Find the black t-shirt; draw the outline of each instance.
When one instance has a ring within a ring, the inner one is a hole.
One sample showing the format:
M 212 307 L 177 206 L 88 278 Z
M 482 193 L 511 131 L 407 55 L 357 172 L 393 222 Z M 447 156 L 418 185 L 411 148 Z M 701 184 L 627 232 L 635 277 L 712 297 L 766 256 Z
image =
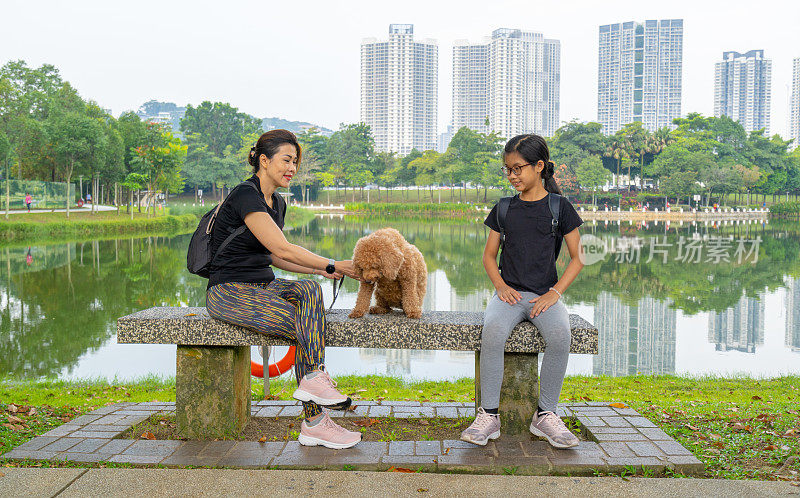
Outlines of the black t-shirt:
M 506 284 L 518 291 L 532 292 L 541 295 L 547 292 L 558 280 L 555 262 L 556 258 L 555 252 L 556 240 L 551 234 L 552 215 L 549 206 L 548 196 L 536 201 L 523 201 L 516 195 L 511 199 L 505 220 L 505 244 L 501 254 L 501 275 Z M 560 234 L 567 234 L 584 223 L 572 205 L 565 197 L 560 200 L 559 227 Z M 497 219 L 497 206 L 496 204 L 483 223 L 497 233 L 501 232 Z
M 235 237 L 216 258 L 210 269 L 209 287 L 226 282 L 268 283 L 276 278 L 270 266 L 272 262 L 270 253 L 258 240 L 248 228 L 242 233 Z M 255 189 L 242 184 L 233 189 L 225 200 L 216 218 L 212 232 L 212 250 L 216 253 L 217 249 L 230 233 L 244 224 L 244 219 L 247 214 L 254 212 L 267 212 L 279 228 L 283 229 L 286 210 L 286 204 L 280 195 L 276 193 L 272 194 L 273 209 L 267 205 L 258 179 L 254 174 L 248 181 L 256 185 Z

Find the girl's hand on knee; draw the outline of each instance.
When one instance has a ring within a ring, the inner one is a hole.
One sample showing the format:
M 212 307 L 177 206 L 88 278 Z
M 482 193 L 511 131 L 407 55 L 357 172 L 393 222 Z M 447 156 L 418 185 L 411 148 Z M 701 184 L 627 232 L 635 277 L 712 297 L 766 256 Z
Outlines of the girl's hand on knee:
M 511 305 L 514 305 L 520 301 L 522 297 L 520 293 L 514 289 L 508 286 L 505 286 L 497 289 L 497 295 L 502 301 L 507 303 Z
M 535 303 L 530 313 L 531 318 L 534 318 L 546 310 L 557 302 L 558 302 L 559 297 L 554 291 L 549 291 L 543 295 L 537 297 L 530 300 L 529 303 Z

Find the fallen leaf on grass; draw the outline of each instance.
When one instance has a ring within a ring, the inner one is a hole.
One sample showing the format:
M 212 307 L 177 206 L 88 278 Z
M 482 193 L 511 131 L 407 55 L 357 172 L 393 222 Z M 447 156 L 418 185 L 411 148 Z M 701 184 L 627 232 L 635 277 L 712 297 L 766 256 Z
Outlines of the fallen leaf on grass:
M 701 430 L 699 428 L 689 424 L 687 424 L 684 426 L 690 430 L 697 432 Z
M 448 455 L 451 448 L 446 448 L 444 452 L 444 455 Z
M 19 424 L 23 423 L 23 420 L 13 415 L 9 415 L 8 418 L 8 422 L 12 423 L 13 424 Z
M 615 403 L 610 403 L 608 406 L 610 407 L 624 409 L 629 407 L 623 403 L 617 402 L 613 402 Z
M 32 407 L 29 411 L 28 414 L 30 416 L 35 416 L 37 413 L 36 409 Z
M 257 441 L 261 443 L 262 443 L 266 442 L 267 438 L 268 437 L 264 436 L 262 437 Z
M 367 390 L 365 389 L 358 389 L 348 394 L 348 396 L 350 396 L 354 395 L 358 393 L 367 392 Z
M 388 390 L 386 389 L 383 390 L 384 394 L 388 394 Z
M 197 314 L 193 313 L 189 313 L 184 315 L 186 317 L 197 316 Z
M 423 426 L 429 426 L 430 424 L 430 422 L 428 420 L 424 419 L 420 419 L 418 423 Z
M 746 425 L 746 426 L 739 423 L 735 423 L 732 427 L 733 430 L 738 431 L 745 431 L 749 433 L 752 433 L 753 431 L 752 427 L 750 425 Z
M 404 468 L 397 468 L 393 466 L 387 470 L 387 472 L 391 472 L 410 473 L 414 473 L 414 471 L 410 469 Z
M 783 436 L 786 437 L 798 437 L 800 434 L 797 429 L 791 428 L 785 432 Z
M 418 490 L 417 491 L 421 493 L 426 492 L 428 492 L 428 489 L 426 488 L 418 488 Z
M 714 442 L 713 445 L 716 448 L 721 449 L 725 446 L 724 445 L 721 441 L 716 441 L 718 442 Z
M 144 432 L 140 437 L 141 439 L 156 440 L 156 439 L 155 435 L 151 432 Z
M 356 410 L 357 406 L 358 405 L 350 405 L 346 410 L 346 411 L 353 412 Z
M 7 408 L 7 411 L 10 413 L 17 413 L 18 409 L 16 405 L 12 404 L 9 404 Z
M 722 436 L 718 434 L 714 433 L 710 433 L 712 434 L 709 434 L 709 438 L 715 441 L 718 441 L 722 439 Z
M 752 400 L 762 400 L 762 398 L 760 396 L 754 395 L 752 396 Z
M 364 418 L 366 419 L 352 421 L 354 424 L 361 427 L 369 427 L 376 424 L 379 420 L 375 418 Z
M 779 449 L 774 444 L 770 444 L 763 449 L 766 451 L 773 451 Z

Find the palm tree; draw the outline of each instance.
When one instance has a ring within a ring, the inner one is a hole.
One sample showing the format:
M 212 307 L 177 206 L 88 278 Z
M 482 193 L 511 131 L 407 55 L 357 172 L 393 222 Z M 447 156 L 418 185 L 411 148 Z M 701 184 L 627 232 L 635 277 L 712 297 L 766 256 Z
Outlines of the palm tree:
M 623 139 L 611 137 L 613 138 L 608 144 L 604 156 L 615 159 L 617 162 L 616 177 L 617 190 L 619 190 L 619 180 L 621 161 L 625 158 L 629 158 L 627 143 Z

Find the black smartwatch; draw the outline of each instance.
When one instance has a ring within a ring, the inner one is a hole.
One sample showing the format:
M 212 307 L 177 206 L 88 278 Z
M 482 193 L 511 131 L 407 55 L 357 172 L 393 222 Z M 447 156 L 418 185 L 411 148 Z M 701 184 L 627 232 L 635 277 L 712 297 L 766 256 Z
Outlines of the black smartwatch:
M 325 269 L 326 273 L 331 274 L 335 273 L 336 272 L 335 265 L 335 260 L 333 259 L 329 259 L 329 262 Z

